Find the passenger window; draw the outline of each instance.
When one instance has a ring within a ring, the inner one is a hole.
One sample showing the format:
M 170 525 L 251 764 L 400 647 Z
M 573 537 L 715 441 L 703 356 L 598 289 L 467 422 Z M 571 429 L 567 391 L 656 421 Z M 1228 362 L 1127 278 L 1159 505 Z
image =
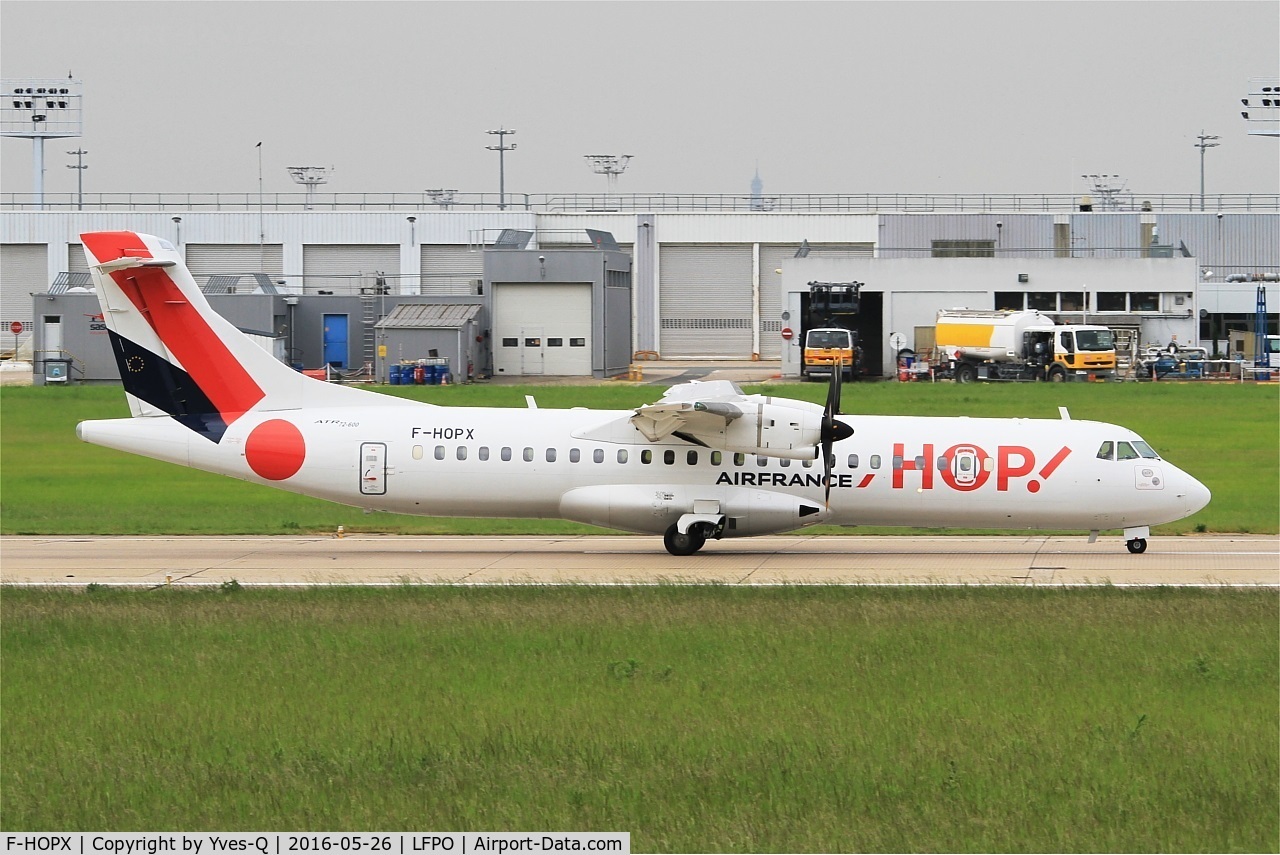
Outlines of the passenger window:
M 652 463 L 652 450 L 646 449 L 641 451 L 641 463 L 646 465 Z
M 531 447 L 525 447 L 523 450 L 523 457 L 524 461 L 528 462 L 532 462 L 534 459 L 534 449 Z
M 870 468 L 879 470 L 881 463 L 881 456 L 877 454 L 870 457 L 869 462 Z
M 938 471 L 941 472 L 946 471 L 948 467 L 947 460 L 945 456 L 939 456 L 936 461 L 936 466 Z
M 412 448 L 412 455 L 413 459 L 417 460 L 421 460 L 423 456 L 423 447 L 420 445 L 414 445 Z
M 664 463 L 667 465 L 673 465 L 675 461 L 675 450 L 669 449 L 664 452 Z
M 436 460 L 443 460 L 445 456 L 445 450 L 444 446 L 436 446 L 434 452 L 434 456 Z
M 892 465 L 895 470 L 901 469 L 903 465 L 904 459 L 901 455 L 895 455 L 892 460 Z
M 994 471 L 995 467 L 995 460 L 991 457 L 987 457 L 983 459 L 983 470 L 989 473 Z
M 510 447 L 502 447 L 500 452 L 500 456 L 502 461 L 510 461 L 512 458 L 512 451 Z
M 859 459 L 857 454 L 850 454 L 848 457 L 848 468 L 854 469 L 858 468 L 859 463 Z
M 783 458 L 779 460 L 779 465 L 784 468 L 788 468 L 791 464 L 791 460 L 788 458 Z
M 580 460 L 580 450 L 577 448 L 572 448 L 569 453 L 569 459 L 571 463 L 578 463 Z
M 556 461 L 557 457 L 557 453 L 556 449 L 552 448 L 547 448 L 545 454 L 545 458 L 547 462 L 552 463 Z
M 814 460 L 803 460 L 801 463 L 802 467 L 807 469 L 812 468 L 814 464 Z
M 489 450 L 487 446 L 481 446 L 478 450 L 478 459 L 482 461 L 487 461 L 489 458 Z
M 598 464 L 604 462 L 604 453 L 603 449 L 596 448 L 593 452 L 593 461 Z
M 756 455 L 756 462 L 759 467 L 766 467 L 768 464 L 768 458 L 763 455 Z
M 1129 442 L 1122 441 L 1118 443 L 1117 450 L 1117 459 L 1122 461 L 1128 460 L 1139 459 L 1139 454 Z
M 743 466 L 745 463 L 745 453 L 738 452 L 733 454 L 733 465 L 738 466 Z
M 1107 460 L 1112 460 L 1114 457 L 1114 443 L 1111 441 L 1104 441 L 1101 445 L 1098 451 L 1097 456 L 1098 459 Z
M 463 446 L 459 446 L 457 449 L 456 454 L 457 459 L 461 461 L 467 459 L 467 447 Z
M 688 465 L 696 466 L 698 462 L 698 455 L 697 451 L 691 450 L 687 452 L 686 459 Z
M 617 462 L 620 464 L 624 464 L 628 462 L 628 451 L 625 449 L 619 449 L 617 453 Z
M 713 466 L 720 466 L 722 463 L 722 453 L 719 451 L 712 451 L 710 457 L 710 461 Z

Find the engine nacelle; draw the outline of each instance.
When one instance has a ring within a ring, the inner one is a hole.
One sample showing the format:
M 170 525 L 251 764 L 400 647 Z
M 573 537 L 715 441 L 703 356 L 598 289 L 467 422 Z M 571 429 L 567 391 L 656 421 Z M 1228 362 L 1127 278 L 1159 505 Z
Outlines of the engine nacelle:
M 662 534 L 682 516 L 695 511 L 695 503 L 699 513 L 716 513 L 726 515 L 723 537 L 748 536 L 784 532 L 819 523 L 826 519 L 828 512 L 819 502 L 790 494 L 730 485 L 649 485 L 630 484 L 581 487 L 565 493 L 560 501 L 560 515 L 567 519 L 594 525 L 641 533 Z
M 806 460 L 817 459 L 817 447 L 821 440 L 823 408 L 815 404 L 788 400 L 784 403 L 775 403 L 773 398 L 762 396 L 749 396 L 747 404 L 708 402 L 695 405 L 696 409 L 721 416 L 725 419 L 724 426 L 714 430 L 703 428 L 687 428 L 684 432 L 705 443 L 708 447 L 773 457 Z

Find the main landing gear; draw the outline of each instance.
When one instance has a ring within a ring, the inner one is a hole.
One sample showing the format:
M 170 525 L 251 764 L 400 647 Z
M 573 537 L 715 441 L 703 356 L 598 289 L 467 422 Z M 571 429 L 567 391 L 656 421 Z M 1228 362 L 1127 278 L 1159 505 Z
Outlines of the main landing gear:
M 694 554 L 704 546 L 706 538 L 696 527 L 691 526 L 687 533 L 680 533 L 673 523 L 664 534 L 664 546 L 670 554 L 677 556 L 688 556 Z
M 1135 538 L 1128 540 L 1126 544 L 1129 552 L 1133 554 L 1139 554 L 1144 553 L 1147 547 L 1147 542 L 1145 538 Z

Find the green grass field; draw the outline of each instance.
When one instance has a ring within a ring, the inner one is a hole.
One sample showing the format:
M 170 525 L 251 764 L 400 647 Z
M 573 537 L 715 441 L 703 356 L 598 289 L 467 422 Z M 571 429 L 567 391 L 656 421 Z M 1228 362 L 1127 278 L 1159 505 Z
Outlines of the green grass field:
M 1274 591 L 787 588 L 402 589 L 4 590 L 0 605 L 2 743 L 0 747 L 0 823 L 4 830 L 627 830 L 637 851 L 1275 851 L 1280 844 L 1280 610 Z
M 120 388 L 75 386 L 66 388 L 3 387 L 0 398 L 0 534 L 280 534 L 334 530 L 418 533 L 560 534 L 599 531 L 579 524 L 555 521 L 442 519 L 375 514 L 79 443 L 73 431 L 78 420 L 128 416 Z M 1210 506 L 1192 518 L 1157 528 L 1157 535 L 1195 531 L 1280 533 L 1280 394 L 1275 386 L 1187 384 L 975 385 L 877 383 L 845 386 L 844 410 L 852 414 L 951 415 L 1058 418 L 1057 406 L 1067 405 L 1074 418 L 1113 422 L 1137 430 L 1162 454 L 1203 481 L 1214 493 Z M 533 393 L 543 407 L 629 408 L 659 398 L 662 387 L 607 384 L 593 387 L 470 386 L 408 388 L 387 386 L 384 391 L 456 406 L 524 406 L 524 395 Z M 758 387 L 772 394 L 822 401 L 825 386 L 811 384 Z M 830 533 L 909 533 L 910 529 L 826 529 Z

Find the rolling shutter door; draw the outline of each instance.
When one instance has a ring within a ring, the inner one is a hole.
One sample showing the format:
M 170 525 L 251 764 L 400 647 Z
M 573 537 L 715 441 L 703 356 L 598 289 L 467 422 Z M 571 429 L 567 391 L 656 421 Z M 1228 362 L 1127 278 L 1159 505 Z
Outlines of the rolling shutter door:
M 30 330 L 33 319 L 33 303 L 31 293 L 42 293 L 49 289 L 47 258 L 47 246 L 43 244 L 5 244 L 0 249 L 0 319 L 4 324 L 3 332 L 9 334 L 8 325 L 15 321 L 23 322 Z
M 700 245 L 696 246 L 664 245 L 660 252 L 660 352 L 663 357 L 709 357 L 750 358 L 752 350 L 753 291 L 752 286 L 753 250 L 751 246 Z
M 281 244 L 271 244 L 260 246 L 256 244 L 188 244 L 185 248 L 185 261 L 197 284 L 202 287 L 206 285 L 209 277 L 216 274 L 241 274 L 264 273 L 278 279 L 283 273 L 283 252 Z
M 68 244 L 68 261 L 66 270 L 70 273 L 85 274 L 89 273 L 88 263 L 83 250 L 83 245 L 79 243 Z
M 421 294 L 437 296 L 473 295 L 479 293 L 474 283 L 483 279 L 483 264 L 484 256 L 482 251 L 472 251 L 465 245 L 425 245 L 421 245 Z
M 378 272 L 386 273 L 393 290 L 399 290 L 390 280 L 398 278 L 400 272 L 399 245 L 303 245 L 303 262 L 305 291 L 312 294 L 321 289 L 340 294 L 358 294 L 362 288 L 373 289 Z

